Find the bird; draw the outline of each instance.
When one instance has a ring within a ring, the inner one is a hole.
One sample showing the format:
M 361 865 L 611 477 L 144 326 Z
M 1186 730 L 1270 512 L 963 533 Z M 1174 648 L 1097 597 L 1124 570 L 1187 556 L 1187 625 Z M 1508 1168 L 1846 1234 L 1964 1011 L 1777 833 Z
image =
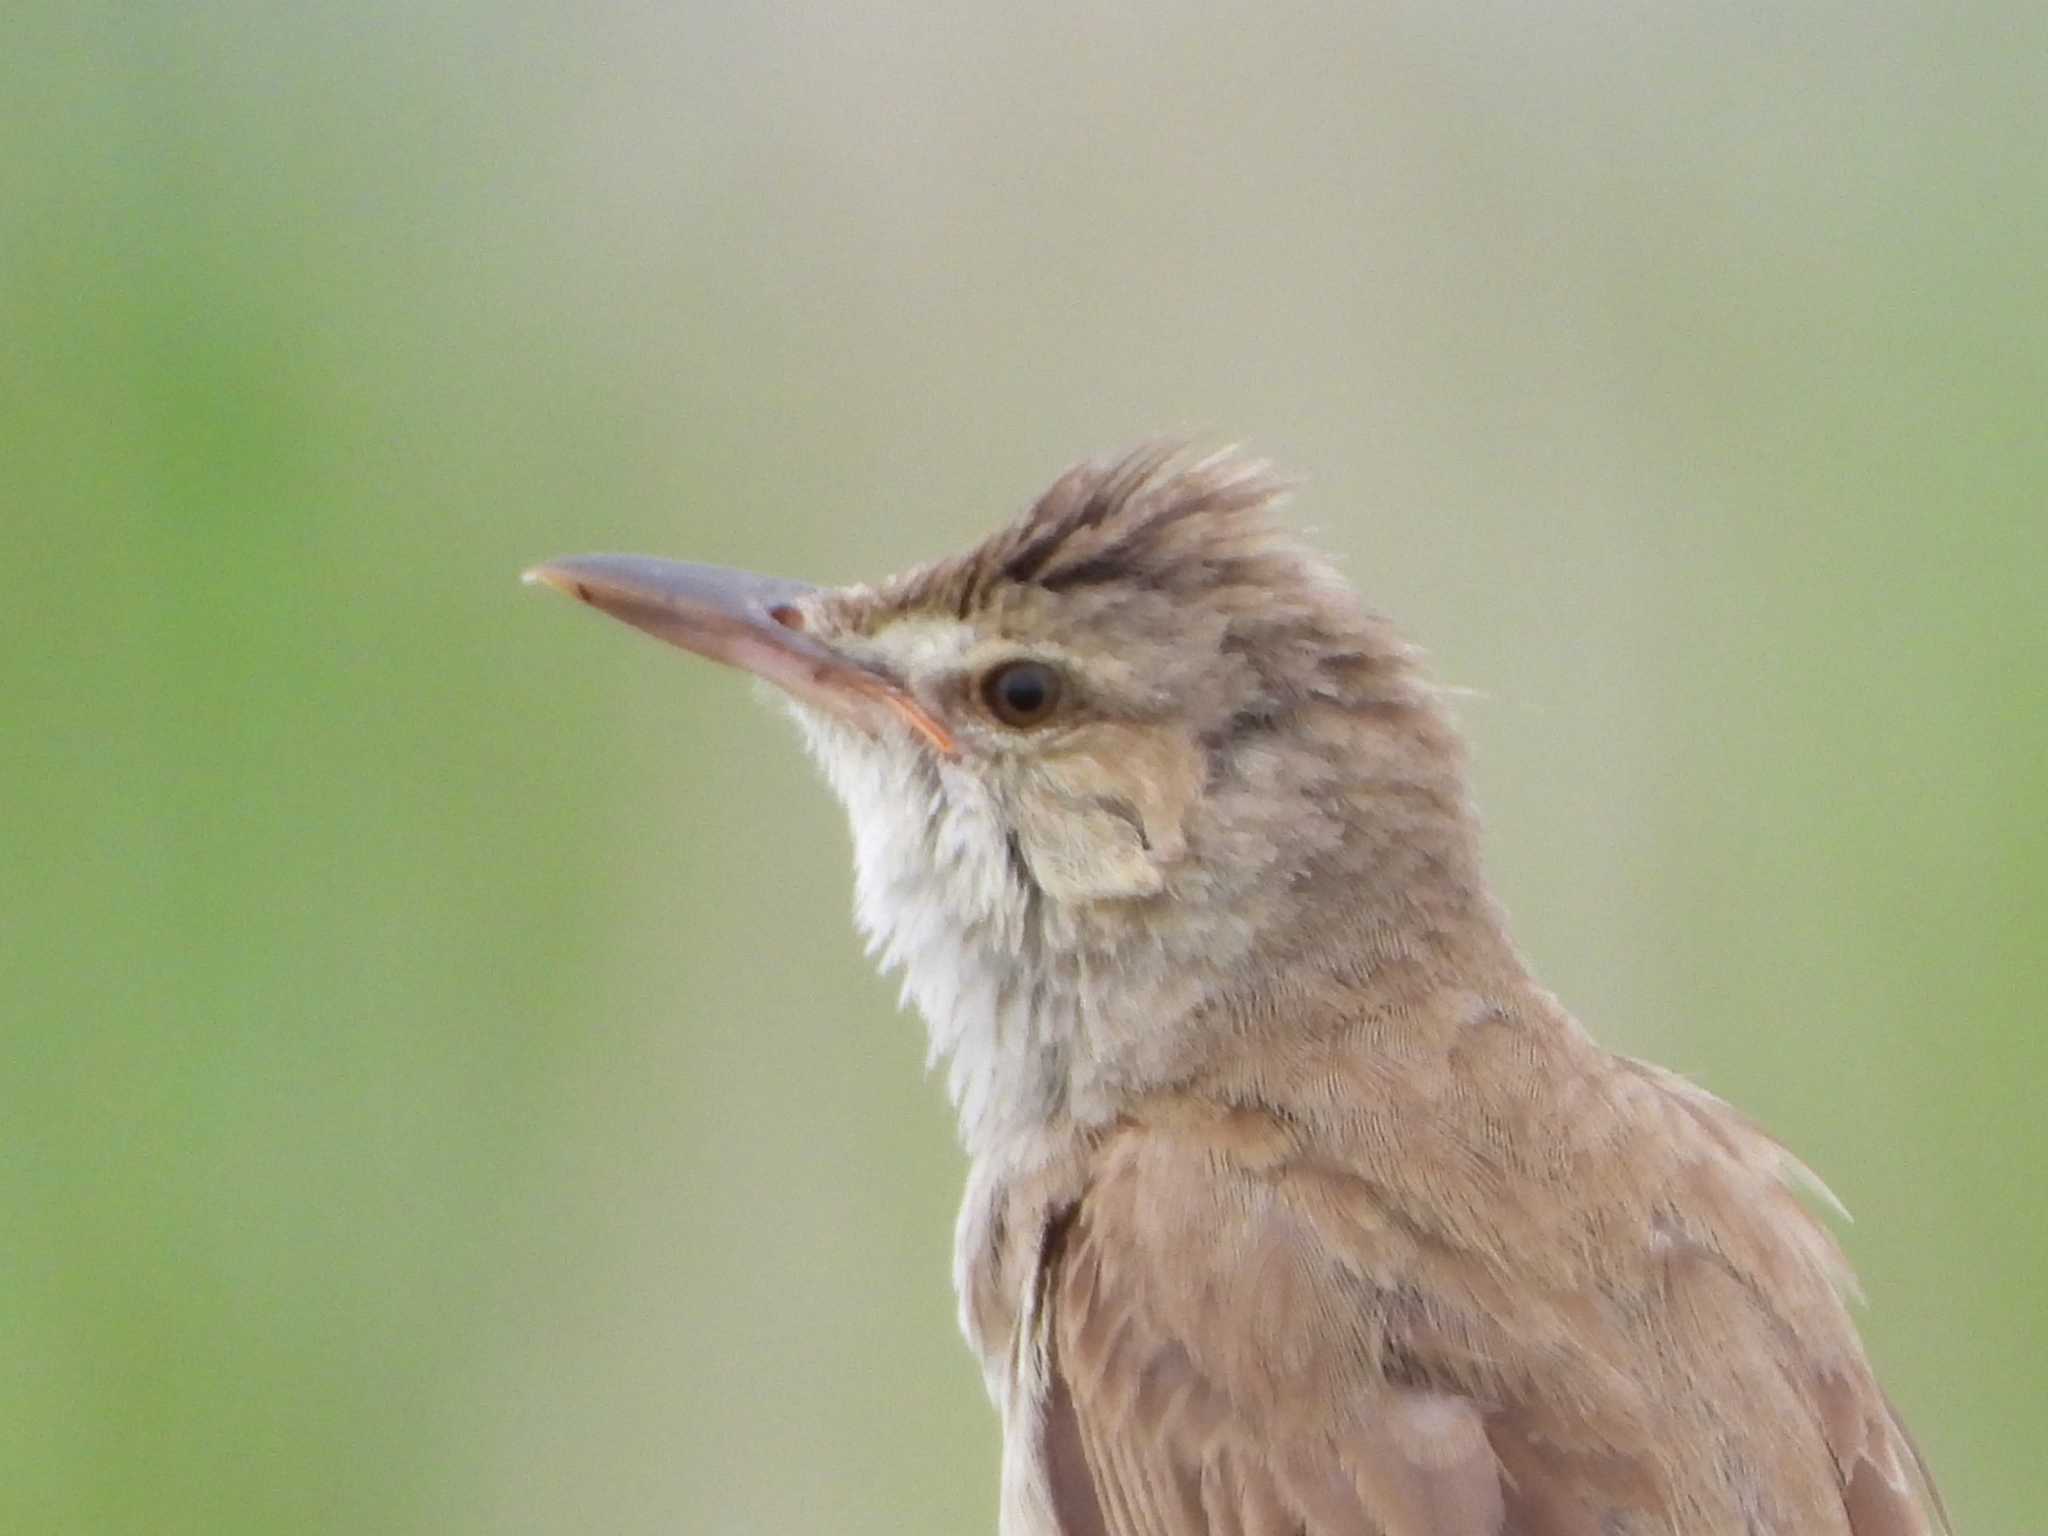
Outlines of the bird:
M 1001 1422 L 999 1536 L 1924 1536 L 1950 1527 L 1928 1467 L 1875 1376 L 1851 1314 L 1856 1282 L 1824 1219 L 1825 1186 L 1755 1124 L 1685 1076 L 1604 1050 L 1533 976 L 1485 879 L 1460 727 L 1418 652 L 1281 514 L 1296 485 L 1249 453 L 1168 440 L 1081 461 L 979 546 L 873 584 L 827 586 L 639 556 L 565 557 L 526 575 L 667 643 L 754 674 L 781 695 L 851 824 L 857 923 L 926 1023 L 969 1165 L 953 1260 L 961 1323 Z

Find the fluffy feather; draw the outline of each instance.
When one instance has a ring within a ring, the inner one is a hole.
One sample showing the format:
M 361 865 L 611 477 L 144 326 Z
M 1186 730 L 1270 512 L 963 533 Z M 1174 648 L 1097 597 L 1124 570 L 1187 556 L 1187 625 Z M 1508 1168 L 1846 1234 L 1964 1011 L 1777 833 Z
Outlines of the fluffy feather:
M 956 1247 L 963 1320 L 1005 1418 L 1005 1536 L 1195 1536 L 1199 1533 L 1825 1533 L 1920 1536 L 1940 1519 L 1922 1467 L 1871 1374 L 1843 1301 L 1849 1273 L 1833 1240 L 1786 1189 L 1800 1165 L 1720 1101 L 1667 1072 L 1604 1053 L 1529 975 L 1484 884 L 1458 734 L 1411 648 L 1275 519 L 1282 484 L 1253 460 L 1163 446 L 1076 467 L 1021 517 L 973 551 L 884 583 L 804 599 L 806 629 L 917 699 L 961 744 L 951 761 L 907 732 L 871 734 L 799 706 L 807 740 L 853 821 L 858 921 L 929 1026 L 974 1164 Z M 1027 731 L 992 720 L 979 692 L 991 670 L 1023 657 L 1065 678 L 1058 717 Z

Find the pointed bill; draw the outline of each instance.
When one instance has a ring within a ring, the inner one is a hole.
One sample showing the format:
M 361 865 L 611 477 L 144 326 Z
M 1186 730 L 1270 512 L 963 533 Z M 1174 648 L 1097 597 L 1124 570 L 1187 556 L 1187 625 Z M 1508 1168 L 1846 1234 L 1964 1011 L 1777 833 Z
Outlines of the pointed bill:
M 803 702 L 834 713 L 870 731 L 891 718 L 907 725 L 940 755 L 956 757 L 958 748 L 950 732 L 900 683 L 844 655 L 807 633 L 800 600 L 817 589 L 803 582 L 712 566 L 630 555 L 589 555 L 552 560 L 525 571 L 525 582 L 549 586 L 669 644 L 761 677 Z

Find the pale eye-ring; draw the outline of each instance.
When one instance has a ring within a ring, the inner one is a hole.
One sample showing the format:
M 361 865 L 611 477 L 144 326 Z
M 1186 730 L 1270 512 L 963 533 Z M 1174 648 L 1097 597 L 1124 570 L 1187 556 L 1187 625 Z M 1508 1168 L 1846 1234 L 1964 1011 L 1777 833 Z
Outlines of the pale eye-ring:
M 1056 711 L 1062 692 L 1062 680 L 1058 671 L 1045 663 L 1031 660 L 1016 660 L 997 665 L 982 677 L 980 689 L 983 700 L 996 719 L 1009 727 L 1023 729 L 1043 724 Z

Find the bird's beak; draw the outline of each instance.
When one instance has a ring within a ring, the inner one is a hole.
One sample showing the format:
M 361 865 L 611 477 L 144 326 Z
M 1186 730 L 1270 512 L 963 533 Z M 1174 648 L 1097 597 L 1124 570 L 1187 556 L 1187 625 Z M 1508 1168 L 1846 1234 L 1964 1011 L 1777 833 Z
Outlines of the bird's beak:
M 552 560 L 525 571 L 524 581 L 550 586 L 665 642 L 766 679 L 801 701 L 828 710 L 870 731 L 889 718 L 907 725 L 943 757 L 959 755 L 953 735 L 903 686 L 808 635 L 798 601 L 816 589 L 806 583 L 723 568 L 640 556 L 593 555 Z

